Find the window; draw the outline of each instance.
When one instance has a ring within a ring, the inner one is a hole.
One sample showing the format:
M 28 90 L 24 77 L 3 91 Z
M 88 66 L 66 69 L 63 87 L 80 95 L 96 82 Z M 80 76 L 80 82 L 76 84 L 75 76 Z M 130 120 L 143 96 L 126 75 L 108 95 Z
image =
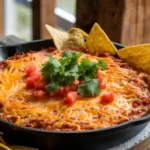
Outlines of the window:
M 51 9 L 53 9 L 55 14 L 56 15 L 54 16 L 52 12 L 53 17 L 45 16 L 45 13 L 51 13 L 49 10 L 51 4 L 51 0 L 3 0 L 4 2 L 4 31 L 5 35 L 13 35 L 17 36 L 17 37 L 28 41 L 32 40 L 32 36 L 34 39 L 38 39 L 48 37 L 45 32 L 46 32 L 44 25 L 44 24 L 48 23 L 52 25 L 54 24 L 55 26 L 55 17 L 56 17 L 56 22 L 57 28 L 64 30 L 68 30 L 69 28 L 73 27 L 76 21 L 75 13 L 76 7 L 76 0 L 55 0 L 56 4 L 54 8 L 54 2 L 53 0 L 53 5 Z M 34 20 L 34 23 L 32 23 L 32 20 Z M 31 9 L 34 8 L 34 10 Z M 34 24 L 34 26 L 31 25 Z M 38 13 L 36 12 L 39 11 Z
M 4 29 L 5 35 L 10 35 L 12 34 L 20 38 L 27 40 L 27 41 L 32 40 L 32 11 L 31 7 L 32 1 L 30 0 L 5 0 L 4 3 L 4 18 L 5 16 L 4 24 L 5 28 Z
M 69 13 L 73 14 L 74 15 L 75 15 L 75 11 L 76 7 L 75 9 L 76 5 L 76 0 L 68 0 L 70 1 L 62 0 L 57 0 L 56 2 L 56 6 L 68 12 Z
M 58 28 L 63 28 L 61 29 L 67 30 L 72 27 L 74 26 L 76 20 L 75 16 L 76 4 L 76 0 L 68 0 L 70 1 L 62 0 L 56 0 L 56 4 L 55 13 L 57 21 L 57 24 Z

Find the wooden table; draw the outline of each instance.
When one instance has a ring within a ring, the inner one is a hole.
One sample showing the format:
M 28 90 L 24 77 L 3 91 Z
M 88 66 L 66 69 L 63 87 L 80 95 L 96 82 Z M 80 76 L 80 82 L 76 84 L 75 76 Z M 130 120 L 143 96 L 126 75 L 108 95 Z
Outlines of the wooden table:
M 129 149 L 132 150 L 150 150 L 150 135 L 148 138 L 143 141 L 142 141 L 131 148 Z
M 12 35 L 10 36 L 6 36 L 0 37 L 0 46 L 11 45 L 17 44 L 25 42 L 25 41 L 16 37 Z M 150 135 L 149 137 L 142 141 L 137 144 L 128 150 L 150 150 Z

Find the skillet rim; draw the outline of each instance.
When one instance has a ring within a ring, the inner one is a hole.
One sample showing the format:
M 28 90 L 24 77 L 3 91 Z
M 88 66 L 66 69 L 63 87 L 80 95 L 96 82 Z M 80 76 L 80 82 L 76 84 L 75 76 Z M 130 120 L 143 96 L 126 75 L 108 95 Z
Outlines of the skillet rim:
M 40 133 L 57 134 L 62 134 L 60 135 L 66 134 L 64 135 L 71 134 L 83 134 L 100 133 L 104 133 L 108 132 L 108 133 L 112 132 L 119 131 L 126 128 L 135 126 L 141 124 L 145 124 L 143 123 L 149 122 L 150 118 L 150 112 L 148 112 L 147 115 L 144 116 L 140 118 L 133 120 L 132 120 L 122 123 L 121 124 L 106 128 L 95 129 L 91 130 L 79 131 L 63 131 L 47 130 L 39 129 L 35 128 L 31 128 L 17 125 L 7 121 L 0 119 L 0 121 L 8 126 L 19 129 L 20 130 L 36 132 Z M 6 50 L 8 48 L 15 48 L 17 50 L 18 47 L 20 51 L 20 48 L 24 46 L 25 48 L 28 45 L 32 44 L 36 44 L 42 42 L 46 42 L 51 41 L 51 42 L 54 40 L 50 39 L 39 39 L 41 40 L 36 40 L 28 42 L 24 42 L 24 43 L 0 47 L 1 50 Z M 119 51 L 118 47 L 119 48 L 124 48 L 125 46 L 125 45 L 117 43 L 118 42 L 112 42 Z

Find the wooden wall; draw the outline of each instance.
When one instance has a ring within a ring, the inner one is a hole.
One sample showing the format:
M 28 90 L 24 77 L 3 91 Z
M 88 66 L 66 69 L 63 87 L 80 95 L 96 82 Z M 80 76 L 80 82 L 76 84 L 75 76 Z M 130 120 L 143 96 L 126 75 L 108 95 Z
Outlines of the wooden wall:
M 125 0 L 125 8 L 123 18 L 122 31 L 121 42 L 126 44 L 129 45 L 145 43 L 150 43 L 150 1 L 148 0 Z
M 45 24 L 48 24 L 54 27 L 55 27 L 56 23 L 56 19 L 54 13 L 55 4 L 55 0 L 41 0 L 40 8 L 41 10 L 41 24 L 40 22 L 41 30 L 41 38 L 49 38 L 50 36 L 48 32 L 45 27 Z
M 150 0 L 91 0 L 77 0 L 77 19 L 76 26 L 80 27 L 86 31 L 89 32 L 89 30 L 94 22 L 98 22 L 104 30 L 108 35 L 112 41 L 114 41 L 122 43 L 126 45 L 132 45 L 144 43 L 150 43 Z
M 32 21 L 33 19 L 33 27 L 32 25 L 33 33 L 33 39 L 36 40 L 34 39 L 48 38 L 50 37 L 45 27 L 45 24 L 48 24 L 55 27 L 56 23 L 56 19 L 54 13 L 55 4 L 55 0 L 33 0 L 32 3 L 32 11 L 33 15 L 31 16 L 33 16 Z
M 150 0 L 77 0 L 76 19 L 76 26 L 81 28 L 88 32 L 91 28 L 94 23 L 97 21 L 108 35 L 112 41 L 114 41 L 128 45 L 132 45 L 150 42 Z M 55 0 L 33 0 L 32 10 L 33 12 L 33 39 L 48 38 L 49 36 L 44 26 L 46 23 L 51 25 L 55 27 L 56 25 L 56 19 L 54 13 L 55 4 Z M 3 4 L 4 0 L 0 0 L 0 35 L 4 35 L 4 15 Z

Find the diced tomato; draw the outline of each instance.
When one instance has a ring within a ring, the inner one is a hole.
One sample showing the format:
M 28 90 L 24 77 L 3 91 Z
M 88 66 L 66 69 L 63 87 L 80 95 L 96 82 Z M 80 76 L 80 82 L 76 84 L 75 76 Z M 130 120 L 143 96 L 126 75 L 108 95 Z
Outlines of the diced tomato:
M 56 96 L 58 94 L 56 93 L 49 93 L 49 96 L 52 97 Z
M 58 96 L 65 96 L 66 93 L 64 88 L 62 87 L 61 87 L 58 92 Z
M 103 78 L 100 72 L 98 72 L 96 76 L 96 77 L 99 81 L 99 83 L 100 89 L 104 89 L 106 86 L 106 84 L 103 80 Z
M 77 91 L 78 87 L 77 85 L 72 85 L 71 88 L 72 91 Z
M 100 84 L 100 89 L 104 89 L 106 86 L 106 84 L 103 80 Z
M 78 93 L 77 98 L 78 99 L 82 99 L 84 97 Z
M 96 76 L 96 78 L 99 80 L 100 84 L 103 80 L 103 78 L 101 74 L 99 72 Z
M 44 90 L 46 85 L 47 85 L 47 83 L 41 79 L 40 81 L 39 79 L 39 81 L 35 83 L 35 89 L 38 90 Z
M 27 76 L 31 76 L 32 74 L 33 73 L 37 71 L 37 67 L 34 65 L 30 65 L 26 67 L 26 72 Z
M 73 84 L 75 85 L 79 85 L 80 81 L 79 80 L 75 80 Z
M 26 79 L 26 86 L 28 89 L 32 89 L 35 88 L 35 82 L 34 78 L 32 78 L 30 77 Z
M 30 74 L 31 78 L 32 76 L 36 76 L 37 78 L 41 80 L 42 79 L 42 75 L 41 72 L 33 72 L 31 76 Z
M 30 76 L 32 77 L 28 77 L 26 80 L 26 87 L 29 89 L 35 88 L 35 83 L 39 81 L 40 81 L 40 77 L 38 76 Z
M 71 91 L 67 94 L 67 96 L 65 102 L 67 105 L 71 105 L 74 104 L 77 99 L 77 94 L 79 93 Z
M 70 86 L 66 86 L 65 88 L 64 86 L 64 90 L 67 94 L 71 89 L 71 87 Z
M 103 94 L 100 98 L 101 103 L 107 104 L 113 102 L 114 100 L 114 92 L 112 91 L 108 92 L 103 93 Z
M 41 90 L 37 90 L 33 92 L 33 96 L 37 99 L 42 99 L 46 94 L 47 93 Z

